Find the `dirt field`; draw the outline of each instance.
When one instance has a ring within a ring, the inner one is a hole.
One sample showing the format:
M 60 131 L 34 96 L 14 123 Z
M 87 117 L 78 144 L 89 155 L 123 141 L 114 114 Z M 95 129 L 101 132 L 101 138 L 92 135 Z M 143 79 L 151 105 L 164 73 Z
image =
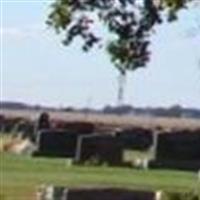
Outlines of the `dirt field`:
M 176 118 L 154 117 L 148 117 L 146 116 L 142 117 L 142 116 L 138 117 L 126 115 L 119 116 L 115 115 L 97 114 L 72 113 L 67 112 L 53 111 L 49 112 L 51 118 L 54 119 L 60 119 L 68 121 L 83 121 L 92 122 L 96 124 L 108 126 L 120 127 L 139 126 L 139 127 L 152 128 L 161 127 L 165 129 L 200 129 L 200 120 L 195 119 L 181 118 L 183 119 Z M 1 110 L 0 113 L 6 116 L 10 116 L 14 117 L 19 116 L 34 120 L 38 118 L 39 114 L 41 113 L 40 111 L 20 110 Z

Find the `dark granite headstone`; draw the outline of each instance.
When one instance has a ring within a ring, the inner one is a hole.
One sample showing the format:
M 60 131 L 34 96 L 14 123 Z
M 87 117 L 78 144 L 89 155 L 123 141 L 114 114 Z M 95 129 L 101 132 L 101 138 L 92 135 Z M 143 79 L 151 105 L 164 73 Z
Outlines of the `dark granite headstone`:
M 123 189 L 83 189 L 76 189 L 72 190 L 69 190 L 67 196 L 67 200 L 154 200 L 155 198 L 155 193 L 153 192 L 135 191 L 133 190 Z
M 44 130 L 40 132 L 39 131 L 38 140 L 38 149 L 35 155 L 49 156 L 54 157 L 74 157 L 75 155 L 77 143 L 77 141 L 79 134 L 77 133 L 72 133 L 65 130 Z
M 121 143 L 119 139 L 110 135 L 92 135 L 88 136 L 80 136 L 79 138 L 76 155 L 76 161 L 80 163 L 83 163 L 87 161 L 93 161 L 98 163 L 96 164 L 108 163 L 106 164 L 113 165 L 122 165 L 123 161 L 123 149 Z
M 188 131 L 178 131 L 171 133 L 162 133 L 158 135 L 155 159 L 151 162 L 150 163 L 150 167 L 157 168 L 177 169 L 182 170 L 196 171 L 200 169 L 200 134 L 199 130 L 195 131 L 190 131 L 186 130 Z
M 5 116 L 4 115 L 0 115 L 0 132 L 2 133 L 4 130 L 4 126 Z
M 157 148 L 156 157 L 159 161 L 161 159 L 164 160 L 178 160 L 182 161 L 187 160 L 199 160 L 200 162 L 200 133 L 199 133 L 195 131 L 184 131 L 182 132 L 177 132 L 166 134 L 168 133 L 159 134 L 158 137 Z
M 68 130 L 68 131 L 77 133 L 78 132 L 90 134 L 94 132 L 95 128 L 95 125 L 93 123 L 87 122 L 80 122 L 78 121 L 68 122 L 60 120 L 53 120 L 52 123 L 53 128 L 58 129 L 63 129 Z
M 47 200 L 51 199 L 58 200 L 155 200 L 156 196 L 156 192 L 146 191 L 141 191 L 125 189 L 113 188 L 98 188 L 78 189 L 71 189 L 63 187 L 57 187 L 49 186 L 40 191 L 40 195 L 38 199 L 39 200 Z
M 38 132 L 40 130 L 46 129 L 50 129 L 50 118 L 48 113 L 44 112 L 42 113 L 41 113 L 38 120 L 37 128 Z
M 116 135 L 122 142 L 125 149 L 130 149 L 145 150 L 149 148 L 153 143 L 153 134 L 151 130 L 150 129 L 138 128 L 130 128 L 132 129 L 127 129 L 117 132 Z

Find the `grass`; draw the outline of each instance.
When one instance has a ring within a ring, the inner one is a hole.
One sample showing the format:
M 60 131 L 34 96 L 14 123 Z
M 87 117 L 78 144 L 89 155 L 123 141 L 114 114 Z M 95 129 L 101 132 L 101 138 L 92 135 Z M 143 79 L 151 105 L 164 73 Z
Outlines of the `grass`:
M 23 156 L 18 156 L 6 154 L 1 154 L 0 171 L 1 180 L 0 185 L 0 200 L 24 200 L 35 199 L 34 195 L 38 187 L 42 184 L 50 184 L 61 185 L 69 187 L 96 187 L 94 186 L 103 187 L 118 187 L 151 190 L 163 189 L 167 191 L 194 191 L 192 190 L 200 191 L 200 182 L 198 182 L 196 174 L 187 172 L 150 170 L 149 171 L 135 170 L 126 168 L 94 167 L 72 166 L 68 164 L 67 160 L 63 159 L 34 158 Z

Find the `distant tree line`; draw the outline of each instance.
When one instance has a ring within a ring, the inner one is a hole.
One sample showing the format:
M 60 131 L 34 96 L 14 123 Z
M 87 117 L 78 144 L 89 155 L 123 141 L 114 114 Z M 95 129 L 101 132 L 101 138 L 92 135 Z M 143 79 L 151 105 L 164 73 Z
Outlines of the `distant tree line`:
M 179 105 L 175 105 L 168 108 L 162 107 L 153 108 L 149 107 L 145 108 L 136 108 L 129 105 L 125 105 L 123 106 L 117 107 L 107 106 L 103 108 L 102 112 L 108 114 L 116 114 L 123 115 L 121 114 L 140 115 L 156 116 L 171 117 L 179 117 L 177 118 L 185 117 L 200 118 L 200 110 L 198 109 L 188 108 L 184 108 Z
M 58 111 L 79 113 L 83 113 L 90 114 L 88 113 L 105 114 L 128 115 L 133 115 L 137 116 L 141 115 L 150 116 L 161 116 L 165 117 L 192 118 L 200 119 L 200 109 L 194 108 L 185 108 L 180 105 L 174 105 L 170 107 L 166 108 L 167 107 L 155 107 L 157 108 L 148 107 L 142 108 L 138 107 L 134 107 L 130 105 L 115 106 L 107 105 L 105 106 L 101 109 L 95 109 L 88 107 L 78 109 L 78 108 L 71 106 L 60 108 L 59 109 L 54 107 L 48 107 L 40 105 L 31 105 L 18 102 L 8 102 L 4 101 L 6 102 L 1 102 L 1 109 L 20 110 L 37 110 Z

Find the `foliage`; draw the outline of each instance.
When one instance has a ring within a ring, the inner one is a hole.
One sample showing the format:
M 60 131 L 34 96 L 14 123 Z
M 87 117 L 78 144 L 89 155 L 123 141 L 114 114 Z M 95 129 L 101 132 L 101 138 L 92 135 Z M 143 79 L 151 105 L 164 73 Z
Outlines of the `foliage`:
M 47 23 L 54 28 L 58 32 L 65 32 L 65 38 L 63 42 L 64 45 L 69 45 L 76 37 L 80 37 L 83 41 L 82 49 L 87 52 L 96 44 L 102 43 L 100 46 L 106 46 L 106 49 L 111 58 L 111 61 L 120 73 L 120 75 L 125 77 L 127 71 L 133 71 L 146 65 L 150 59 L 149 44 L 149 37 L 154 26 L 155 25 L 162 22 L 162 14 L 164 9 L 168 9 L 168 21 L 172 21 L 177 18 L 176 14 L 179 9 L 184 8 L 189 1 L 196 1 L 194 0 L 55 0 L 55 3 L 53 3 L 51 12 L 48 18 Z M 101 23 L 101 28 L 105 29 L 112 34 L 112 40 L 103 45 L 102 44 L 106 39 L 108 35 L 100 36 L 93 30 Z M 118 96 L 119 100 L 123 97 L 124 83 L 125 79 L 123 77 L 119 79 L 119 92 Z
M 144 67 L 149 60 L 149 53 L 148 49 L 149 43 L 148 39 L 150 31 L 155 24 L 162 22 L 161 16 L 161 12 L 164 8 L 168 8 L 168 20 L 171 21 L 175 19 L 177 10 L 184 7 L 189 0 L 115 0 L 55 0 L 55 2 L 52 6 L 52 9 L 48 19 L 48 24 L 56 29 L 57 32 L 65 32 L 66 36 L 63 42 L 65 46 L 68 45 L 78 36 L 82 38 L 84 42 L 82 47 L 84 51 L 88 51 L 96 44 L 102 42 L 105 38 L 97 35 L 92 29 L 93 25 L 98 21 L 111 33 L 115 35 L 111 41 L 107 44 L 107 50 L 111 57 L 112 61 L 120 72 L 120 73 L 125 74 L 127 70 L 134 70 L 140 67 Z

